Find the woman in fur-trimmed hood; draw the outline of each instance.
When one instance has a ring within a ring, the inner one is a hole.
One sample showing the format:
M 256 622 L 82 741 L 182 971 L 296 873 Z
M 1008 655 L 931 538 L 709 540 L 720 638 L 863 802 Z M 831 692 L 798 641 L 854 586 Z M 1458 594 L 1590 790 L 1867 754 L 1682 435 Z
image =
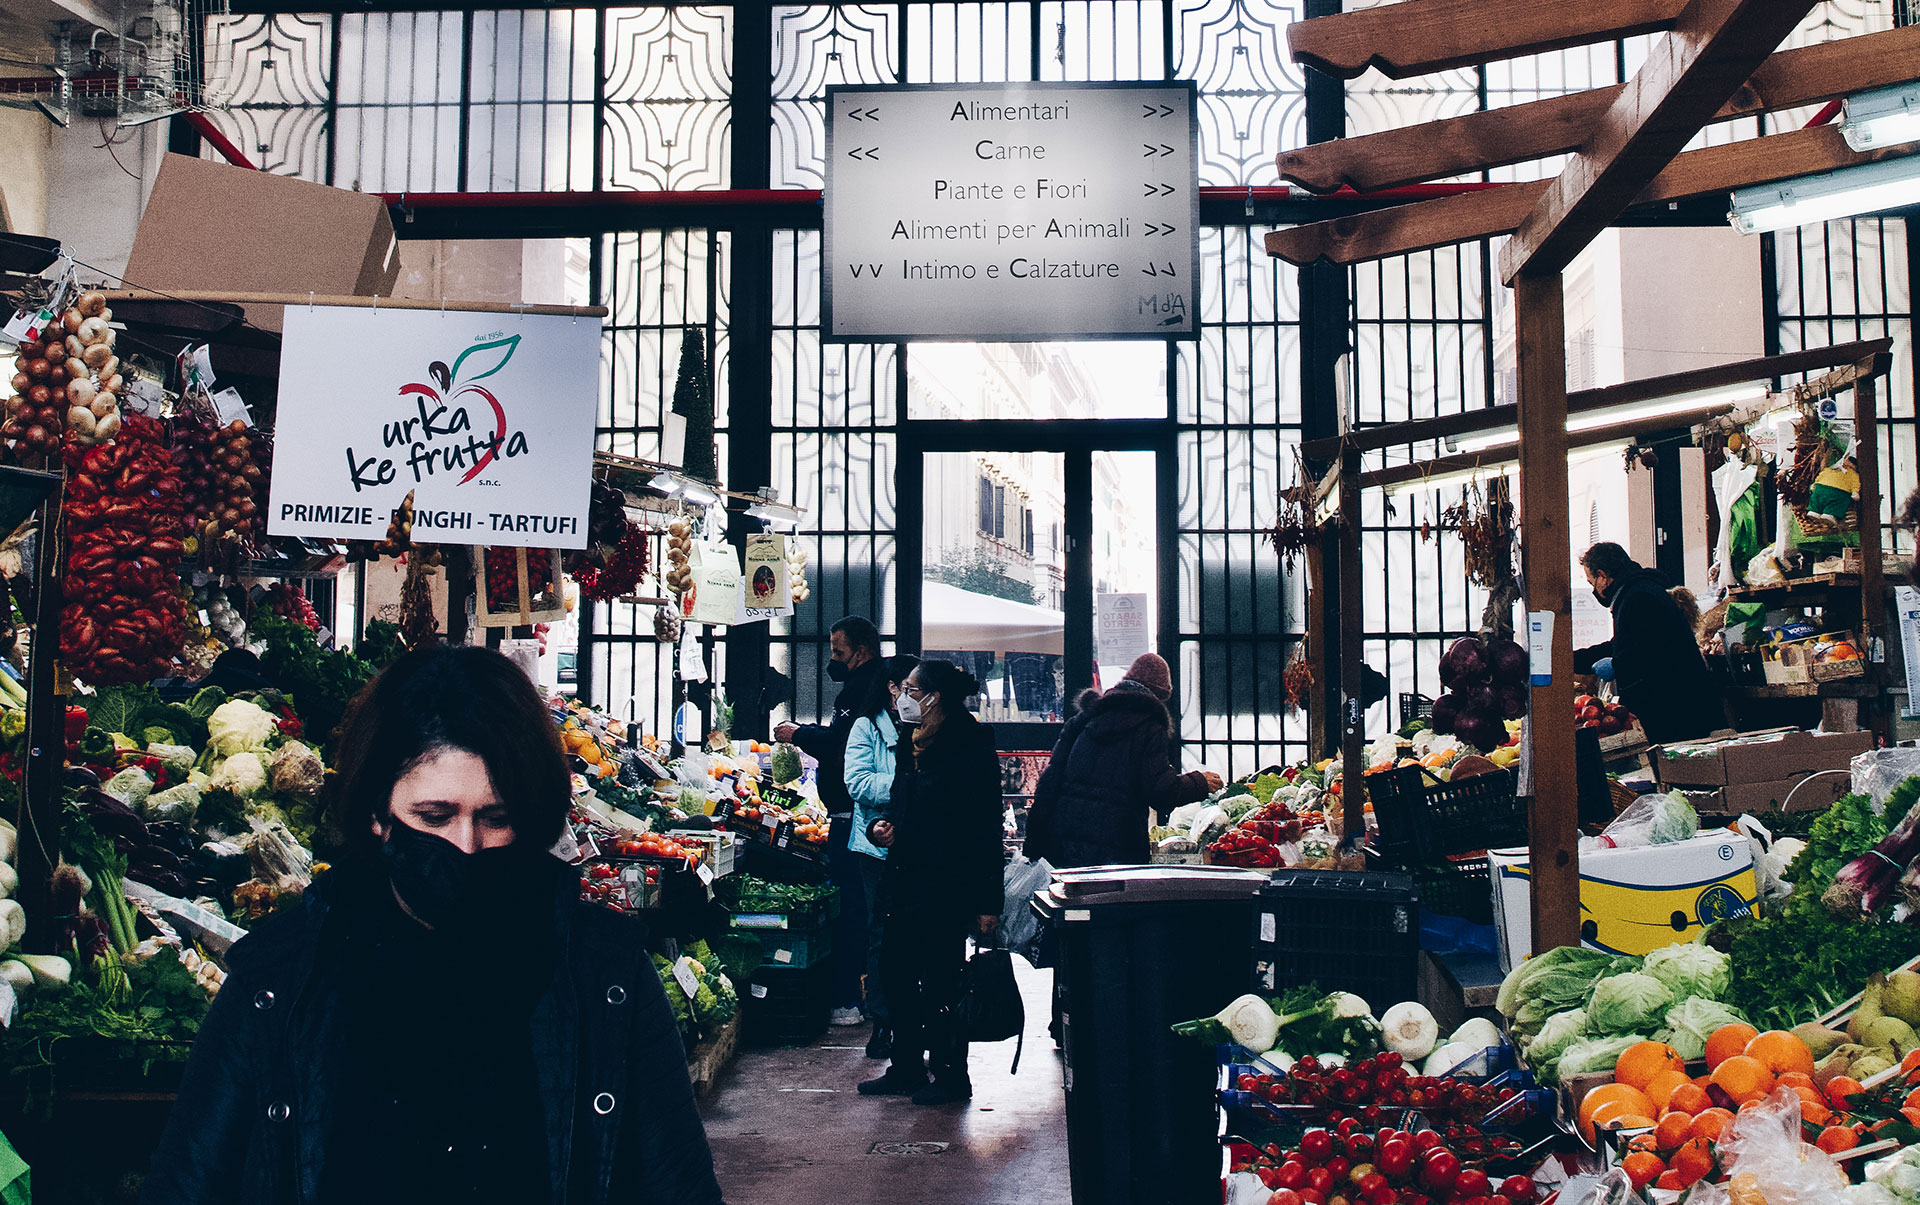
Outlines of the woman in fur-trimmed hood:
M 1147 863 L 1149 816 L 1201 799 L 1220 787 L 1222 779 L 1209 771 L 1180 772 L 1172 763 L 1173 722 L 1166 704 L 1172 693 L 1169 667 L 1157 654 L 1147 653 L 1136 660 L 1121 683 L 1104 693 L 1089 689 L 1078 698 L 1077 713 L 1066 726 L 1036 789 L 1025 849 L 1029 859 L 1044 858 L 1056 867 Z

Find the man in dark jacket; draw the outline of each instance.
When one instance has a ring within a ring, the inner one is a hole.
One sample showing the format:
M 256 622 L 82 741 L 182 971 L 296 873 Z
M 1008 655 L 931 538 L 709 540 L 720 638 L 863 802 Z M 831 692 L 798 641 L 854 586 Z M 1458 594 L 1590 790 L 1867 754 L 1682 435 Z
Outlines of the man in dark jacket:
M 1221 786 L 1221 778 L 1209 771 L 1179 772 L 1169 757 L 1174 730 L 1167 704 L 1172 692 L 1169 667 L 1156 653 L 1138 657 L 1120 684 L 1103 694 L 1089 689 L 1079 700 L 1078 711 L 1063 732 L 1036 788 L 1026 847 L 1029 859 L 1045 858 L 1057 868 L 1149 861 L 1148 815 L 1201 799 Z
M 858 1025 L 864 1022 L 860 979 L 864 963 L 865 936 L 868 925 L 858 864 L 848 848 L 853 804 L 845 783 L 844 766 L 846 745 L 855 719 L 864 712 L 875 691 L 884 687 L 884 664 L 880 656 L 880 636 L 874 624 L 862 616 L 847 616 L 831 627 L 828 676 L 840 686 L 829 725 L 781 723 L 774 729 L 775 740 L 791 743 L 820 763 L 815 781 L 819 797 L 831 816 L 827 861 L 833 882 L 841 888 L 841 913 L 831 958 L 834 996 L 832 1018 L 835 1025 Z
M 1610 657 L 1622 702 L 1641 724 L 1653 744 L 1697 738 L 1723 726 L 1725 719 L 1724 701 L 1699 650 L 1697 638 L 1674 599 L 1664 576 L 1635 562 L 1619 544 L 1604 542 L 1593 545 L 1580 560 L 1598 600 L 1612 611 L 1614 630 L 1612 640 L 1575 652 L 1576 671 L 1593 673 L 1595 662 Z

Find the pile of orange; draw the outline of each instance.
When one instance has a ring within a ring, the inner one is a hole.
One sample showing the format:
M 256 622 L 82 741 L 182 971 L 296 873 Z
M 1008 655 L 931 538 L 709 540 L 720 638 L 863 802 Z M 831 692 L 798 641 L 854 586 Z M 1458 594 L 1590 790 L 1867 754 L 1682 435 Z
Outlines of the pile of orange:
M 1841 1077 L 1830 1082 L 1824 1092 L 1813 1083 L 1814 1059 L 1809 1048 L 1790 1032 L 1759 1032 L 1749 1025 L 1732 1024 L 1715 1031 L 1706 1045 L 1707 1076 L 1688 1078 L 1681 1058 L 1671 1047 L 1655 1042 L 1640 1042 L 1622 1053 L 1615 1070 L 1615 1082 L 1593 1090 L 1580 1104 L 1577 1127 L 1591 1144 L 1599 1128 L 1648 1130 L 1632 1139 L 1621 1166 L 1638 1188 L 1684 1189 L 1715 1172 L 1717 1165 L 1713 1147 L 1739 1110 L 1747 1109 L 1781 1087 L 1791 1087 L 1801 1098 L 1802 1119 L 1822 1128 L 1815 1145 L 1831 1154 L 1857 1145 L 1864 1125 L 1848 1125 L 1835 1115 L 1847 1111 L 1847 1097 L 1863 1090 L 1859 1083 Z M 1909 1098 L 1910 1120 L 1920 1119 L 1920 1089 Z M 1735 1109 L 1716 1106 L 1708 1088 L 1715 1088 Z

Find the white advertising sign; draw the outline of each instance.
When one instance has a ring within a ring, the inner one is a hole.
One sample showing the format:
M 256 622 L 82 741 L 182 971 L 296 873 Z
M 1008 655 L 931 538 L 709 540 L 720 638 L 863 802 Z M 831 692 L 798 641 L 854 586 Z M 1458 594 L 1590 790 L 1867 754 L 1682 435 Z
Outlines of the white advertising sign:
M 420 542 L 566 549 L 584 547 L 597 405 L 601 324 L 565 316 L 288 306 L 285 315 L 268 531 L 273 536 L 382 539 L 393 513 L 411 490 L 415 495 L 414 539 Z
M 822 287 L 823 333 L 828 341 L 889 342 L 918 339 L 1029 341 L 1074 338 L 1193 338 L 1197 333 L 1198 215 L 1195 85 L 1184 83 L 1038 83 L 965 85 L 829 86 Z
M 1096 612 L 1099 660 L 1102 667 L 1111 667 L 1123 674 L 1136 658 L 1152 649 L 1152 634 L 1148 629 L 1149 608 L 1147 593 L 1102 593 L 1097 596 Z

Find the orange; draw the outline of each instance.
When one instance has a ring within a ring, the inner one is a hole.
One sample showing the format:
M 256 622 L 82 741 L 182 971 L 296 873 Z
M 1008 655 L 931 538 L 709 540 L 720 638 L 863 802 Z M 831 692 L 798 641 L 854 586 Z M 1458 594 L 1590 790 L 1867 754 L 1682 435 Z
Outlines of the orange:
M 1677 1112 L 1669 1112 L 1659 1119 L 1655 1135 L 1655 1148 L 1662 1151 L 1672 1151 L 1682 1145 L 1690 1135 L 1694 1119 L 1685 1113 Z
M 1696 1138 L 1690 1140 L 1675 1153 L 1671 1162 L 1671 1169 L 1677 1173 L 1682 1187 L 1688 1187 L 1712 1173 L 1715 1165 L 1715 1160 L 1708 1143 L 1705 1139 Z
M 1845 1111 L 1851 1108 L 1848 1098 L 1862 1093 L 1866 1090 L 1859 1080 L 1846 1076 L 1838 1076 L 1828 1081 L 1826 1088 L 1827 1101 L 1836 1109 Z
M 1675 1089 L 1668 1101 L 1667 1109 L 1693 1115 L 1712 1107 L 1712 1100 L 1701 1085 L 1694 1083 L 1688 1083 Z
M 1688 1185 L 1682 1182 L 1677 1171 L 1669 1170 L 1660 1175 L 1653 1184 L 1656 1188 L 1673 1192 L 1683 1191 Z
M 1829 1123 L 1833 1115 L 1820 1093 L 1816 1089 L 1795 1087 L 1794 1091 L 1800 1096 L 1803 1121 L 1815 1125 L 1824 1126 Z
M 1720 1108 L 1711 1108 L 1696 1116 L 1691 1122 L 1688 1134 L 1689 1139 L 1705 1142 L 1718 1141 L 1725 1129 L 1734 1119 L 1734 1112 Z
M 1773 1030 L 1759 1034 L 1749 1041 L 1744 1053 L 1758 1060 L 1777 1077 L 1780 1073 L 1795 1072 L 1811 1075 L 1815 1068 L 1815 1061 L 1807 1045 L 1788 1031 Z
M 1920 1108 L 1920 1088 L 1916 1088 L 1908 1094 L 1902 1103 L 1903 1108 Z M 1914 1053 L 1920 1053 L 1919 1050 Z
M 1637 1190 L 1643 1190 L 1667 1170 L 1667 1166 L 1658 1156 L 1641 1152 L 1635 1152 L 1627 1155 L 1621 1162 L 1620 1166 Z
M 1740 1053 L 1722 1060 L 1713 1072 L 1713 1081 L 1738 1103 L 1764 1097 L 1773 1087 L 1773 1073 L 1758 1059 Z
M 1903 1107 L 1900 1111 L 1902 1117 L 1909 1123 L 1920 1127 L 1920 1108 L 1908 1107 Z
M 1656 1124 L 1652 1121 L 1644 1119 L 1633 1111 L 1634 1106 L 1626 1102 L 1617 1100 L 1604 1103 L 1594 1110 L 1590 1116 L 1583 1132 L 1590 1144 L 1598 1146 L 1594 1134 L 1596 1128 L 1625 1128 L 1643 1120 L 1646 1127 L 1651 1128 Z
M 1909 1052 L 1901 1062 L 1900 1069 L 1903 1076 L 1911 1076 L 1920 1066 L 1920 1048 Z
M 1578 1130 L 1590 1145 L 1594 1144 L 1595 1114 L 1604 1107 L 1611 1104 L 1623 1106 L 1614 1110 L 1614 1116 L 1623 1113 L 1646 1115 L 1654 1115 L 1659 1112 L 1641 1090 L 1623 1084 L 1613 1083 L 1602 1085 L 1590 1091 L 1580 1104 L 1577 1116 Z
M 1665 1071 L 1684 1072 L 1684 1061 L 1673 1048 L 1663 1043 L 1643 1041 L 1629 1047 L 1620 1055 L 1615 1068 L 1615 1081 L 1645 1091 L 1655 1077 Z
M 1787 1072 L 1776 1076 L 1775 1087 L 1817 1088 L 1811 1075 L 1799 1072 Z
M 1848 1150 L 1858 1145 L 1859 1136 L 1852 1128 L 1841 1126 L 1833 1126 L 1822 1131 L 1814 1144 L 1822 1151 L 1832 1154 Z
M 1732 1023 L 1717 1030 L 1710 1036 L 1706 1044 L 1705 1059 L 1710 1070 L 1715 1069 L 1728 1058 L 1744 1053 L 1748 1043 L 1758 1036 L 1759 1030 L 1743 1023 Z
M 1663 1071 L 1656 1074 L 1643 1090 L 1659 1109 L 1666 1110 L 1670 1108 L 1673 1093 L 1682 1086 L 1692 1084 L 1683 1071 Z

